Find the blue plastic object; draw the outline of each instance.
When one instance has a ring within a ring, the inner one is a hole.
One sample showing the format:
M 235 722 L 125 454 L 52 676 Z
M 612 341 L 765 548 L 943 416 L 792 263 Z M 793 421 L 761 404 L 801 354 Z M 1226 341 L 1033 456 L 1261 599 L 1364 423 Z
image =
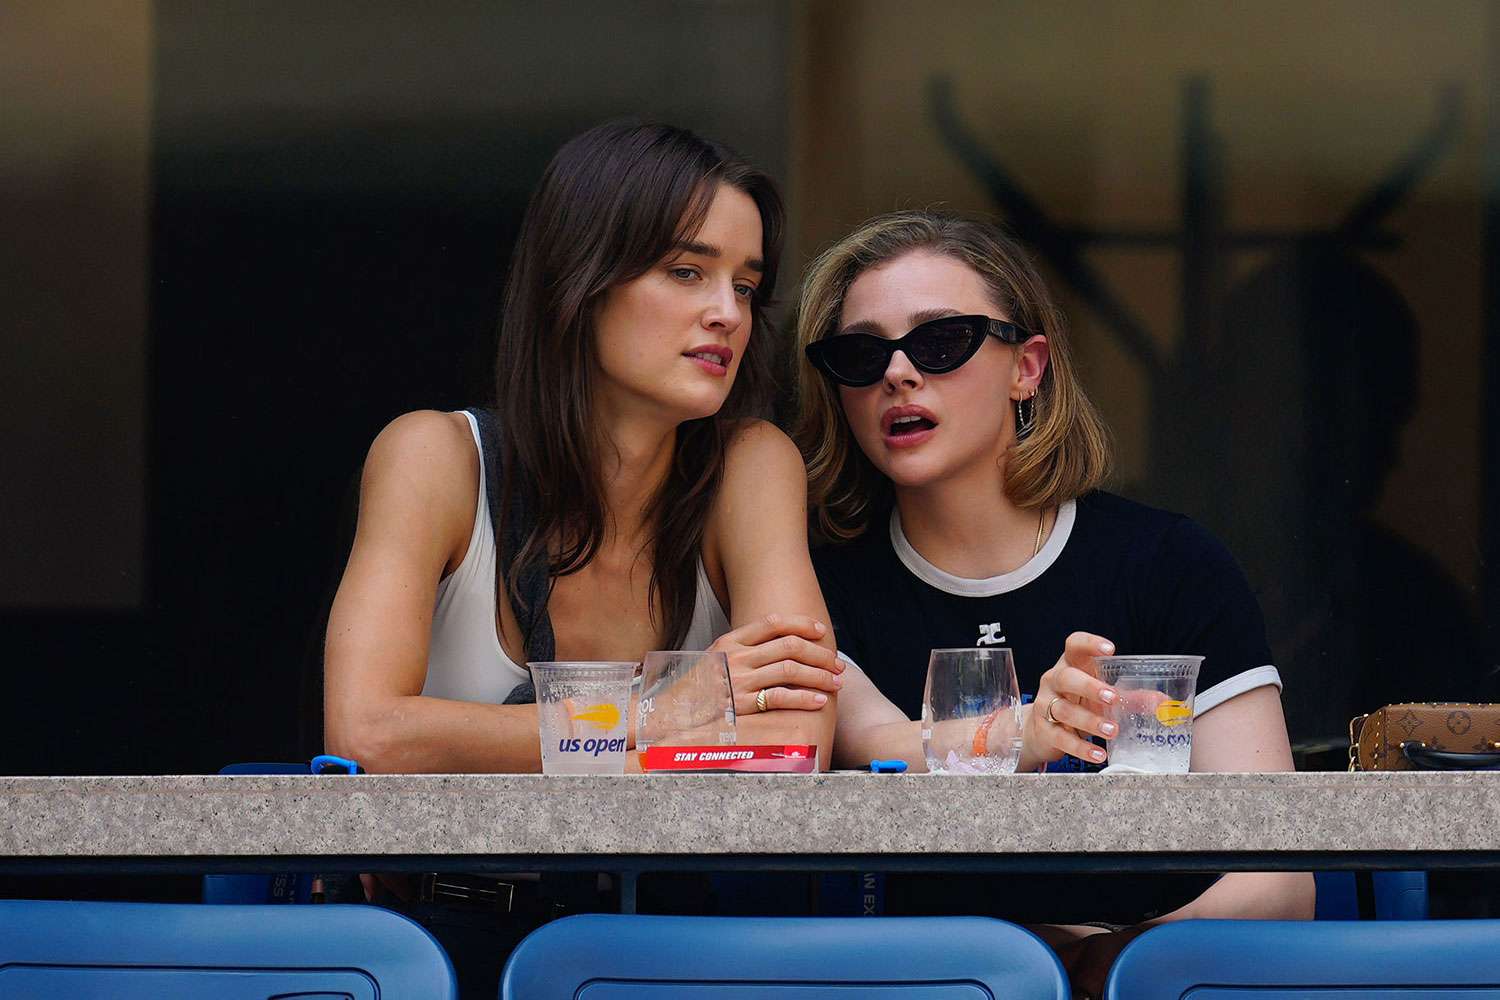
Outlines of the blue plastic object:
M 1371 872 L 1373 913 L 1361 914 L 1355 873 L 1344 871 L 1316 872 L 1316 920 L 1356 920 L 1366 916 L 1381 920 L 1424 920 L 1429 916 L 1427 876 L 1424 871 Z
M 311 774 L 342 773 L 353 775 L 360 772 L 360 765 L 354 760 L 331 754 L 323 754 L 314 757 L 310 763 L 310 770 Z
M 905 773 L 908 769 L 908 763 L 904 760 L 885 760 L 875 759 L 870 762 L 869 768 L 872 773 Z
M 304 998 L 367 1000 L 396 997 L 457 998 L 456 980 L 448 956 L 426 930 L 401 915 L 374 906 L 332 905 L 314 907 L 204 906 L 184 904 L 0 900 L 0 1000 L 64 997 L 74 1000 L 259 1000 L 300 1000 Z
M 1069 990 L 1064 972 L 1054 953 L 1032 933 L 1015 925 L 983 917 L 769 918 L 580 915 L 548 923 L 524 939 L 510 957 L 501 979 L 501 1000 L 843 1000 L 883 998 L 921 1000 L 1068 1000 Z
M 1408 921 L 1204 921 L 1171 922 L 1146 932 L 1123 949 L 1108 977 L 1103 1000 L 1306 1000 L 1309 996 L 1357 997 L 1361 1000 L 1500 1000 L 1500 920 Z

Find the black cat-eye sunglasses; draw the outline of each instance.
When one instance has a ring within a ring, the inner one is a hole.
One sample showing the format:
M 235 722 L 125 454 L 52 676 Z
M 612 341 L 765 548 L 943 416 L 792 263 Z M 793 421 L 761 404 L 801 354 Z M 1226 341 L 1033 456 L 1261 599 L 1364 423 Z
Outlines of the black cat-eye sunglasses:
M 902 351 L 919 370 L 929 374 L 943 374 L 956 370 L 976 354 L 987 336 L 994 336 L 1008 344 L 1020 344 L 1028 332 L 1015 324 L 981 315 L 962 315 L 939 318 L 919 325 L 900 338 L 889 339 L 866 333 L 849 333 L 827 337 L 808 344 L 804 350 L 808 359 L 835 382 L 852 387 L 869 386 L 881 380 L 896 350 Z

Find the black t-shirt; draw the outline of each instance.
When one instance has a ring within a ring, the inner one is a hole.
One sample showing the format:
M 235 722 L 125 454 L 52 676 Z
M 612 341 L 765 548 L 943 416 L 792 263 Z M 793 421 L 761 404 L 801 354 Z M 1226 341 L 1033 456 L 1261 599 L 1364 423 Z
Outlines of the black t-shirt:
M 1260 610 L 1245 578 L 1226 548 L 1190 518 L 1156 510 L 1101 491 L 1061 506 L 1053 532 L 1037 556 L 1012 573 L 983 580 L 959 579 L 930 564 L 907 542 L 897 522 L 875 524 L 854 542 L 817 548 L 812 556 L 841 652 L 858 664 L 879 689 L 911 718 L 919 718 L 929 652 L 934 649 L 1001 645 L 1012 649 L 1022 692 L 1035 693 L 1040 675 L 1057 662 L 1069 633 L 1082 630 L 1110 639 L 1120 654 L 1202 654 L 1195 706 L 1200 714 L 1239 692 L 1276 680 Z
M 859 665 L 881 691 L 912 719 L 919 718 L 930 649 L 1002 645 L 1012 649 L 1022 692 L 1035 694 L 1040 675 L 1057 662 L 1069 633 L 1086 630 L 1112 640 L 1120 654 L 1202 654 L 1194 711 L 1200 714 L 1244 691 L 1281 681 L 1273 666 L 1259 607 L 1242 572 L 1225 547 L 1188 517 L 1156 510 L 1104 492 L 1094 492 L 1060 507 L 1055 527 L 1039 554 L 1014 572 L 984 580 L 958 579 L 927 562 L 905 539 L 896 516 L 879 519 L 856 541 L 817 548 L 812 557 L 841 652 Z M 1208 884 L 1203 877 L 1152 876 L 1148 879 L 1081 880 L 1038 876 L 1034 887 L 1019 893 L 1019 876 L 985 879 L 991 890 L 976 894 L 974 880 L 891 879 L 889 912 L 990 912 L 1029 922 L 1099 920 L 1128 923 L 1166 911 L 1190 900 Z M 1011 904 L 997 908 L 982 897 Z

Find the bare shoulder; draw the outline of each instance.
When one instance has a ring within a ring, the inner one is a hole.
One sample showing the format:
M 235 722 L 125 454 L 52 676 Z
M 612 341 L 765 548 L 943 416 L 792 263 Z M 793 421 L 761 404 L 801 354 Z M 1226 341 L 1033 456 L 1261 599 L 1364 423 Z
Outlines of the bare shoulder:
M 708 541 L 713 545 L 726 528 L 732 527 L 731 537 L 747 541 L 760 532 L 779 533 L 792 523 L 801 526 L 805 518 L 806 488 L 805 468 L 799 451 L 787 435 L 770 423 L 759 420 L 745 420 L 730 429 L 726 446 L 724 478 L 707 526 Z
M 464 414 L 414 410 L 395 419 L 379 433 L 370 447 L 362 476 L 361 497 L 361 521 L 368 515 L 381 522 L 389 520 L 391 526 L 425 524 L 429 535 L 446 551 L 465 546 L 477 503 L 480 457 Z
M 800 481 L 805 479 L 805 468 L 799 450 L 785 433 L 767 421 L 755 419 L 738 420 L 729 430 L 725 454 L 726 478 L 748 478 L 755 476 L 791 477 Z
M 438 486 L 442 480 L 453 478 L 465 482 L 478 477 L 479 458 L 466 417 L 462 414 L 423 410 L 404 414 L 389 423 L 376 437 L 366 458 L 366 477 L 373 470 L 381 473 L 414 474 Z

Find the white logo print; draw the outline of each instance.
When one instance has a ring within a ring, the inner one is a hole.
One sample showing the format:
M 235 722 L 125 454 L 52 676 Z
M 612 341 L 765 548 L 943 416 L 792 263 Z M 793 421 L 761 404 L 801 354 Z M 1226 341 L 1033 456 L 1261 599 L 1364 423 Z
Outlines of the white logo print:
M 979 646 L 1004 644 L 1007 640 L 1003 632 L 1002 623 L 995 622 L 993 623 L 979 625 L 979 637 L 975 645 Z

